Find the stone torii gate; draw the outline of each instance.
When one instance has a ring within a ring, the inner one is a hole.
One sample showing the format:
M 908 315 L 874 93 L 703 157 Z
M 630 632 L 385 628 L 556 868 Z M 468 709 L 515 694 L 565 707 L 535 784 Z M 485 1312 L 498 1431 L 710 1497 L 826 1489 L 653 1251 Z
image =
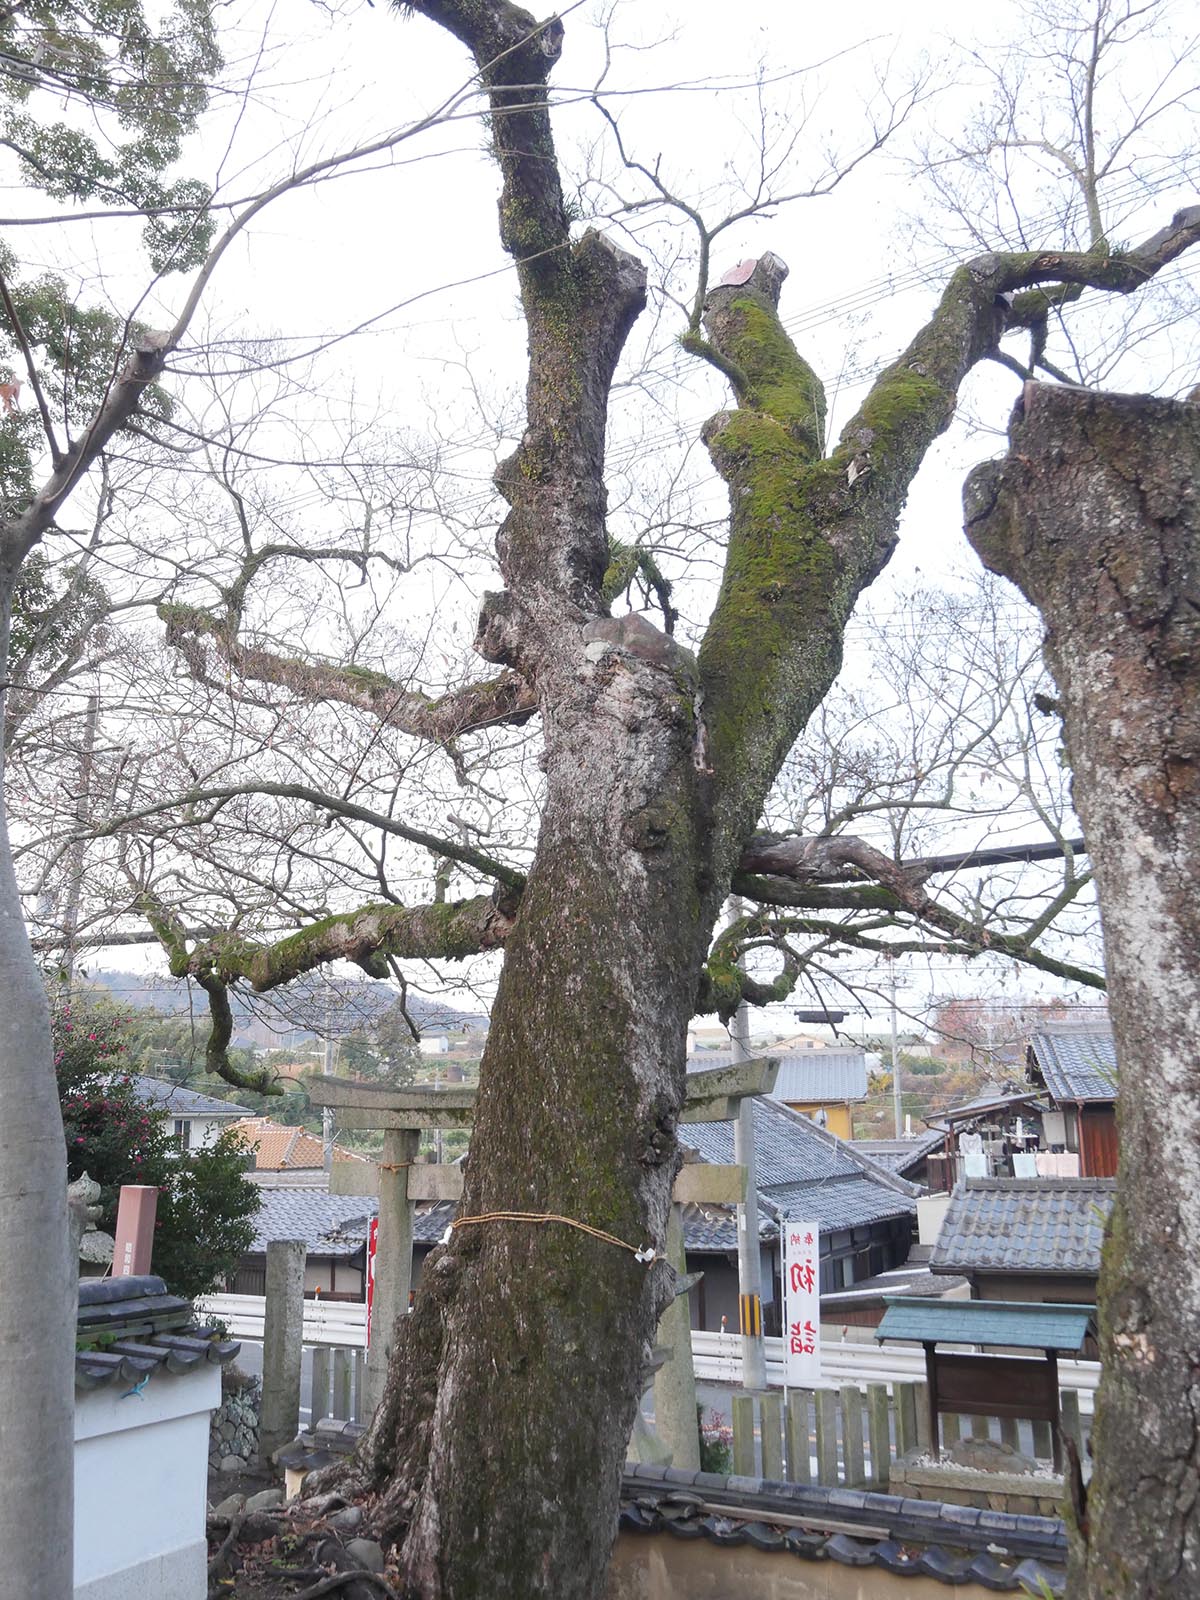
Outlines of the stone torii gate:
M 343 1130 L 383 1130 L 385 1144 L 378 1164 L 335 1162 L 331 1174 L 331 1192 L 378 1195 L 378 1227 L 371 1339 L 365 1370 L 365 1415 L 373 1414 L 383 1394 L 397 1318 L 408 1310 L 412 1276 L 413 1222 L 418 1201 L 459 1201 L 464 1177 L 459 1164 L 415 1163 L 421 1132 L 428 1129 L 470 1129 L 474 1119 L 475 1088 L 397 1088 L 321 1076 L 303 1080 L 313 1106 L 333 1109 Z M 682 1282 L 678 1295 L 660 1321 L 659 1335 L 664 1359 L 655 1377 L 657 1431 L 678 1465 L 699 1468 L 695 1391 L 687 1294 L 693 1280 L 684 1280 L 682 1208 L 687 1203 L 740 1205 L 745 1199 L 746 1173 L 742 1166 L 692 1163 L 682 1166 L 674 1185 L 666 1251 Z M 780 1066 L 776 1058 L 756 1058 L 739 1064 L 688 1074 L 681 1123 L 732 1121 L 742 1099 L 771 1092 Z

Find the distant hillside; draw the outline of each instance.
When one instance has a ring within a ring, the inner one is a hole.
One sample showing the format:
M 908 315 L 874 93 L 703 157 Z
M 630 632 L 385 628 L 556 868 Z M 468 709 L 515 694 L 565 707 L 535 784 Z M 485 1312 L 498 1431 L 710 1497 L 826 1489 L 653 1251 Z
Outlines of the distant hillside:
M 331 981 L 308 975 L 273 993 L 248 996 L 235 989 L 231 995 L 235 1027 L 234 1044 L 262 1049 L 292 1047 L 323 1037 L 327 1031 L 337 1038 L 369 1027 L 399 999 L 399 990 L 387 983 L 338 978 Z M 195 1014 L 200 1021 L 208 1014 L 204 994 L 181 979 L 98 970 L 88 974 L 88 982 L 106 992 L 115 1002 L 132 1010 L 152 1009 L 167 1016 Z M 486 1032 L 489 1020 L 484 1013 L 464 1013 L 439 1001 L 408 992 L 407 1009 L 421 1032 Z

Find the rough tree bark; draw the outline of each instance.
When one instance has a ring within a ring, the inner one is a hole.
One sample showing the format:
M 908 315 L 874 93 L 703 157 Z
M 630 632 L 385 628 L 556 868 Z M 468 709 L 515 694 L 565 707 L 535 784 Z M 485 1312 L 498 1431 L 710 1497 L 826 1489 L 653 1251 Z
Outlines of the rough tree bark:
M 1077 808 L 1089 840 L 1104 927 L 1110 1006 L 1121 1071 L 1119 1189 L 1100 1280 L 1103 1373 L 1093 1439 L 1096 1461 L 1089 1495 L 1077 1491 L 1069 1592 L 1084 1600 L 1157 1600 L 1200 1593 L 1200 977 L 1200 910 L 1195 885 L 1200 829 L 1200 404 L 1029 385 L 1011 424 L 1009 456 L 973 472 L 966 491 L 967 533 L 988 567 L 1015 581 L 1043 614 L 1048 659 L 1057 680 Z
M 73 1379 L 76 1273 L 68 1250 L 66 1157 L 53 1063 L 46 994 L 26 936 L 21 902 L 8 848 L 3 792 L 3 752 L 0 747 L 0 1175 L 0 1393 L 8 1397 L 3 1424 L 6 1476 L 0 1499 L 0 1545 L 7 1583 L 17 1592 L 67 1600 L 72 1591 Z M 7 658 L 12 589 L 23 548 L 0 531 L 0 673 Z M 0 683 L 0 727 L 3 722 L 4 685 Z

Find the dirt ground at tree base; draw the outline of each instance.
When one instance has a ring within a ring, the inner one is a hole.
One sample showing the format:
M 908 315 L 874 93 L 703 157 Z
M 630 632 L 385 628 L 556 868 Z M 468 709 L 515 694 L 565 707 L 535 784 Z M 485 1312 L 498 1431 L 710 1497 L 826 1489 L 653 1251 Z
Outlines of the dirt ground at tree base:
M 323 1501 L 301 1502 L 216 1517 L 210 1509 L 208 1524 L 209 1600 L 228 1595 L 235 1600 L 291 1600 L 328 1594 L 351 1600 L 399 1600 L 403 1592 L 398 1571 L 386 1561 L 382 1576 L 366 1571 L 353 1549 L 356 1540 L 370 1539 L 370 1501 L 349 1509 L 340 1498 L 325 1496 Z M 278 1487 L 278 1482 L 255 1475 L 221 1475 L 222 1501 L 230 1494 L 253 1494 L 265 1487 Z M 361 1517 L 352 1527 L 333 1526 L 339 1512 Z M 246 1481 L 235 1486 L 234 1477 L 244 1477 Z

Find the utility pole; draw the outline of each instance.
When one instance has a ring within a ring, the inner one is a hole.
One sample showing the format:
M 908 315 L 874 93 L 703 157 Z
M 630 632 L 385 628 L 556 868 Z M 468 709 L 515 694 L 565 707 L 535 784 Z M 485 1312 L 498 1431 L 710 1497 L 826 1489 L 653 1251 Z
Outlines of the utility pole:
M 323 1075 L 329 1077 L 333 1074 L 334 1056 L 331 991 L 327 984 L 326 997 Z M 322 1120 L 323 1148 L 323 1165 L 326 1172 L 331 1172 L 333 1161 L 334 1131 L 334 1113 L 332 1107 L 328 1106 L 323 1107 Z
M 896 1139 L 903 1137 L 903 1118 L 898 1047 L 897 1020 L 897 991 L 894 958 L 889 961 L 890 996 L 892 1086 L 895 1132 Z
M 754 1140 L 754 1101 L 751 1096 L 739 1100 L 734 1129 L 734 1160 L 746 1173 L 745 1199 L 737 1208 L 738 1230 L 739 1302 L 742 1343 L 743 1385 L 747 1390 L 764 1390 L 766 1386 L 765 1346 L 762 1329 L 761 1294 L 761 1253 L 757 1196 L 757 1173 Z M 730 1025 L 732 1061 L 737 1064 L 750 1059 L 749 1036 L 749 1007 L 743 999 Z M 735 897 L 730 904 L 735 919 L 743 914 L 742 902 Z

